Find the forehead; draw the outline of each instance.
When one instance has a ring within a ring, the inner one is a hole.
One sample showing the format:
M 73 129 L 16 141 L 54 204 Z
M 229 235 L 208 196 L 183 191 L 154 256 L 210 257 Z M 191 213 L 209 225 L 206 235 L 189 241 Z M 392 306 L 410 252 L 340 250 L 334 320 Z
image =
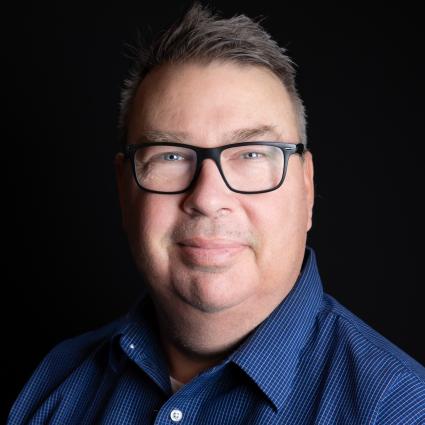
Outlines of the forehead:
M 155 69 L 147 75 L 138 88 L 129 117 L 128 139 L 131 144 L 141 133 L 154 130 L 185 134 L 185 141 L 194 143 L 202 139 L 205 144 L 216 145 L 224 136 L 241 128 L 253 128 L 265 126 L 273 127 L 282 138 L 289 141 L 297 141 L 296 121 L 291 101 L 287 92 L 279 78 L 266 68 L 256 66 L 214 62 L 207 65 L 194 63 L 175 65 L 165 65 Z

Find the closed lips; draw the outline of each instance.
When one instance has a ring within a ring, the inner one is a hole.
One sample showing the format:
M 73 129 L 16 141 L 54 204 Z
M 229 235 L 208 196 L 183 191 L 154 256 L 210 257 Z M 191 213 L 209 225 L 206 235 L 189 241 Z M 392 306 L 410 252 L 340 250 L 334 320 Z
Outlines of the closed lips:
M 231 240 L 223 239 L 212 239 L 194 238 L 190 238 L 192 239 L 187 239 L 179 242 L 179 245 L 196 248 L 205 249 L 224 249 L 239 248 L 246 245 L 246 243 Z
M 238 257 L 248 246 L 247 244 L 238 241 L 226 239 L 216 239 L 194 238 L 186 239 L 178 243 L 185 263 L 191 265 L 205 267 L 226 267 L 235 261 Z

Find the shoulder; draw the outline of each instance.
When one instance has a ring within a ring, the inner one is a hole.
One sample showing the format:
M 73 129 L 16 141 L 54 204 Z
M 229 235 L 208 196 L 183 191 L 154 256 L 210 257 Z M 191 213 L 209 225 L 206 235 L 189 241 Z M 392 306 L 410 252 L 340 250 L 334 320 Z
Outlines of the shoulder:
M 410 356 L 367 324 L 332 297 L 326 294 L 324 296 L 324 309 L 322 310 L 323 320 L 333 322 L 334 331 L 338 333 L 342 342 L 352 349 L 357 356 L 362 357 L 368 357 L 372 360 L 388 362 L 387 366 L 391 366 L 400 373 L 411 373 L 425 383 L 425 368 Z
M 25 423 L 38 409 L 46 410 L 45 401 L 49 399 L 49 406 L 53 407 L 53 398 L 59 395 L 58 389 L 80 375 L 80 379 L 85 375 L 78 372 L 90 368 L 94 369 L 98 360 L 98 354 L 111 338 L 125 323 L 125 316 L 97 329 L 63 341 L 57 345 L 45 356 L 21 391 L 10 412 L 9 424 L 18 424 Z
M 376 423 L 391 423 L 416 424 L 420 420 L 425 420 L 425 368 L 419 363 L 398 347 L 368 325 L 329 295 L 324 294 L 324 307 L 319 315 L 320 330 L 327 329 L 329 340 L 335 341 L 330 350 L 330 355 L 345 365 L 345 373 L 349 379 L 355 381 L 360 388 L 359 394 L 366 399 L 376 398 L 375 409 Z
M 35 375 L 41 369 L 47 369 L 52 378 L 59 375 L 65 374 L 77 366 L 91 355 L 96 350 L 106 342 L 118 331 L 125 321 L 121 318 L 114 321 L 103 326 L 72 338 L 67 339 L 58 344 L 48 353 L 34 373 Z

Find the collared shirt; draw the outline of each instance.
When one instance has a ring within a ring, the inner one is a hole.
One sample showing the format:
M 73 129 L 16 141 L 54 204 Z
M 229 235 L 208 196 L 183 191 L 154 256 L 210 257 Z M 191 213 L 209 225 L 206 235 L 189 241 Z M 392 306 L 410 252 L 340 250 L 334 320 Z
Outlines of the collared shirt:
M 51 351 L 36 370 L 14 404 L 9 419 L 9 425 L 36 424 L 64 425 L 79 424 L 194 424 L 198 425 L 251 424 L 425 424 L 425 369 L 418 363 L 368 326 L 323 291 L 313 250 L 307 247 L 302 272 L 292 290 L 267 319 L 260 324 L 242 344 L 221 363 L 201 373 L 174 393 L 171 388 L 168 365 L 158 338 L 158 332 L 152 319 L 154 311 L 148 295 L 144 297 L 131 314 L 103 328 L 63 342 Z

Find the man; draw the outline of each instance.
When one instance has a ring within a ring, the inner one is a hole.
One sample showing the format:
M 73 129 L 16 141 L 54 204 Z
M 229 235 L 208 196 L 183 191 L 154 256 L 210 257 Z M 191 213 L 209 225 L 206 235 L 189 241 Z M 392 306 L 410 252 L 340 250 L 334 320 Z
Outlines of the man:
M 123 150 L 115 159 L 123 223 L 135 262 L 148 283 L 146 293 L 126 317 L 88 334 L 63 342 L 44 359 L 14 404 L 9 419 L 9 424 L 173 424 L 313 424 L 425 424 L 425 369 L 354 316 L 331 297 L 323 293 L 313 250 L 306 247 L 306 234 L 311 227 L 314 195 L 312 155 L 306 148 L 304 107 L 296 91 L 292 62 L 260 26 L 244 16 L 221 20 L 196 4 L 146 51 L 140 54 L 122 95 Z

